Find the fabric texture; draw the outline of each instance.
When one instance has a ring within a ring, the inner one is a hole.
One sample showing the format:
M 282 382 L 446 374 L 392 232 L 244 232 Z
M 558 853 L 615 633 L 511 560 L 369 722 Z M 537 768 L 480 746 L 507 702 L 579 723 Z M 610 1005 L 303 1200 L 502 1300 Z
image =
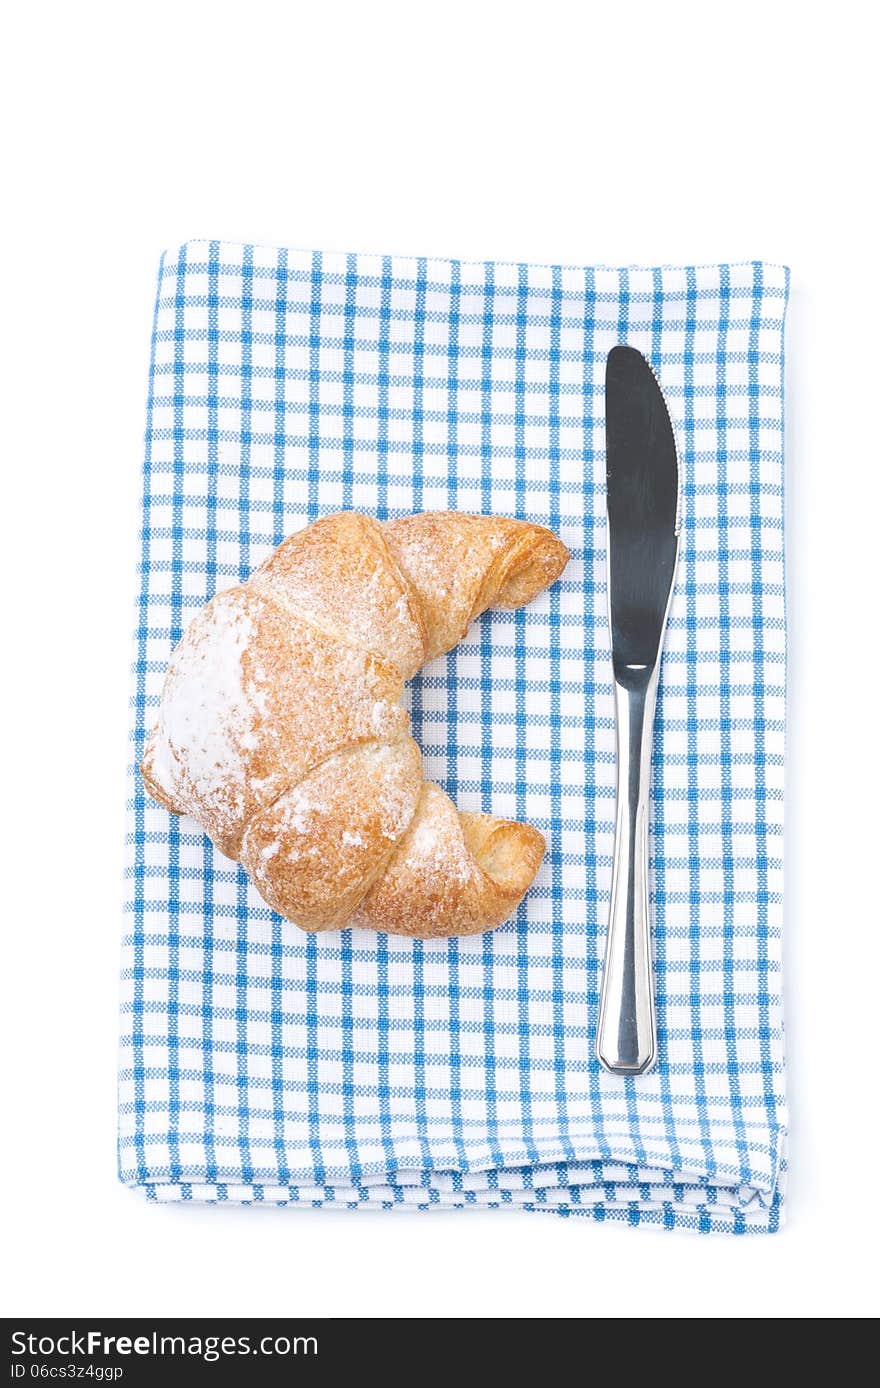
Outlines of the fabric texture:
M 316 253 L 197 241 L 161 259 L 149 390 L 131 744 L 127 913 L 124 933 L 119 1145 L 120 1177 L 152 1198 L 370 1207 L 503 1206 L 732 1233 L 775 1230 L 781 1222 L 786 1120 L 780 974 L 785 680 L 783 525 L 783 326 L 789 276 L 783 268 L 759 263 L 694 268 L 592 269 Z M 431 508 L 505 514 L 552 526 L 573 553 L 561 582 L 521 612 L 488 612 L 457 649 L 412 680 L 406 698 L 427 771 L 462 808 L 528 820 L 544 831 L 549 849 L 535 885 L 511 922 L 480 938 L 422 941 L 349 930 L 309 937 L 268 910 L 238 867 L 219 855 L 193 821 L 173 817 L 146 796 L 136 768 L 157 710 L 167 658 L 193 615 L 215 591 L 239 583 L 292 530 L 342 507 L 383 518 Z M 681 479 L 681 551 L 661 670 L 650 837 L 659 1049 L 656 1071 L 638 1079 L 613 1078 L 597 1066 L 594 1044 L 609 898 L 615 789 L 614 724 L 605 584 L 604 362 L 618 341 L 643 351 L 661 382 L 676 432 Z

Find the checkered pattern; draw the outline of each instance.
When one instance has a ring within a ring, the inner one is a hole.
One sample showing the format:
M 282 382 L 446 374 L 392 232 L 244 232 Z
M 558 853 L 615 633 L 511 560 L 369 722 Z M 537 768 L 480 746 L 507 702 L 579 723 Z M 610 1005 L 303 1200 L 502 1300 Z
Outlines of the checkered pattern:
M 617 270 L 331 255 L 199 241 L 164 256 L 160 270 L 149 393 L 129 800 L 129 891 L 124 942 L 119 1146 L 121 1178 L 153 1198 L 355 1206 L 504 1206 L 732 1233 L 775 1229 L 780 1222 L 785 1123 L 780 959 L 785 663 L 783 564 L 783 326 L 788 274 L 772 265 Z M 563 580 L 523 612 L 486 614 L 455 652 L 429 666 L 407 691 L 414 732 L 432 776 L 465 808 L 529 820 L 545 832 L 549 853 L 515 919 L 484 937 L 425 942 L 352 930 L 308 937 L 267 910 L 238 868 L 220 856 L 192 821 L 175 819 L 146 797 L 135 769 L 156 714 L 167 657 L 192 616 L 215 591 L 242 581 L 288 532 L 340 507 L 386 517 L 432 508 L 521 516 L 553 527 L 573 552 Z M 610 886 L 614 798 L 613 702 L 606 616 L 603 387 L 605 354 L 620 340 L 638 347 L 655 366 L 676 428 L 682 476 L 682 546 L 662 668 L 656 733 L 651 845 L 660 1061 L 654 1073 L 636 1080 L 607 1076 L 592 1056 Z

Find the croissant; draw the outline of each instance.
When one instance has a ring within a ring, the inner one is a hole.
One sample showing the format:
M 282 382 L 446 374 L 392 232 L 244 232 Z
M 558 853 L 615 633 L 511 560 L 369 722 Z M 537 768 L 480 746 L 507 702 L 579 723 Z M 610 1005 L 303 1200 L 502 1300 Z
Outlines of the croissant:
M 308 932 L 355 926 L 424 938 L 476 933 L 496 927 L 515 910 L 537 873 L 546 845 L 536 828 L 484 814 L 459 813 L 441 788 L 423 780 L 422 759 L 399 701 L 404 683 L 426 662 L 457 644 L 473 619 L 490 605 L 519 608 L 559 577 L 569 553 L 551 531 L 520 520 L 429 512 L 383 523 L 346 511 L 322 519 L 286 539 L 243 585 L 219 593 L 198 613 L 174 651 L 167 671 L 156 728 L 148 740 L 140 771 L 150 795 L 172 812 L 192 815 L 226 857 L 240 861 L 267 905 Z

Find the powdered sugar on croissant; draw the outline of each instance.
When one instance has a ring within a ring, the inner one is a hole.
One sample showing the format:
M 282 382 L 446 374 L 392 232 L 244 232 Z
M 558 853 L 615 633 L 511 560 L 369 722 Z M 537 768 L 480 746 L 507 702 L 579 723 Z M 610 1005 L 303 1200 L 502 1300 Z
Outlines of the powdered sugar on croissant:
M 431 512 L 381 524 L 359 513 L 338 513 L 289 537 L 243 585 L 219 594 L 197 615 L 171 657 L 155 731 L 148 740 L 141 771 L 150 794 L 173 812 L 193 815 L 225 855 L 241 861 L 266 902 L 305 930 L 326 930 L 350 924 L 423 937 L 474 933 L 494 927 L 511 915 L 533 879 L 545 850 L 542 836 L 534 828 L 486 815 L 459 814 L 442 790 L 423 781 L 421 757 L 399 702 L 404 682 L 428 660 L 457 644 L 474 618 L 491 605 L 515 607 L 526 603 L 561 574 L 569 553 L 551 531 L 517 520 Z

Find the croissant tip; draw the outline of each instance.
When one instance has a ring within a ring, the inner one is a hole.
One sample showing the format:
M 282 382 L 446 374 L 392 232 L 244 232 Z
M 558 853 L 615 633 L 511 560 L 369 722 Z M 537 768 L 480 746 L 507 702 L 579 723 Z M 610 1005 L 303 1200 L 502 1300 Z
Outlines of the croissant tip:
M 530 525 L 523 537 L 510 553 L 496 604 L 512 608 L 524 606 L 559 579 L 571 557 L 570 551 L 554 532 L 544 527 Z

